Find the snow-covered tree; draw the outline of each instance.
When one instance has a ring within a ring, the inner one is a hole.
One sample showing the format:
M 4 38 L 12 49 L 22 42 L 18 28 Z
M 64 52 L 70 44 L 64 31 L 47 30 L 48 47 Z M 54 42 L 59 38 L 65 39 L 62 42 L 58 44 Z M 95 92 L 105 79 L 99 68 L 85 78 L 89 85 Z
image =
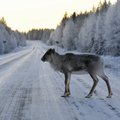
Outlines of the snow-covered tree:
M 0 35 L 1 41 L 2 43 L 3 41 L 4 49 L 4 53 L 6 53 L 10 51 L 11 51 L 11 44 L 9 38 L 10 37 L 9 34 L 6 29 L 6 28 L 7 27 L 2 24 L 0 24 L 0 29 L 1 37 Z
M 17 40 L 15 36 L 15 32 L 12 32 L 10 36 L 10 40 L 12 45 L 11 46 L 12 50 L 13 49 L 17 47 Z
M 76 28 L 75 24 L 72 19 L 71 19 L 67 21 L 65 27 L 63 31 L 63 34 L 62 43 L 65 49 L 66 48 L 67 50 L 71 50 L 76 49 L 75 43 L 76 37 Z
M 104 2 L 100 2 L 97 8 L 93 7 L 93 10 L 89 11 L 91 12 L 86 12 L 78 14 L 77 14 L 74 12 L 69 18 L 66 12 L 61 22 L 54 31 L 49 32 L 42 30 L 44 31 L 39 34 L 41 36 L 40 38 L 44 40 L 47 44 L 53 44 L 58 45 L 67 49 L 67 50 L 71 50 L 75 49 L 81 52 L 89 52 L 99 54 L 119 55 L 120 55 L 120 9 L 120 0 L 118 0 L 116 4 L 114 5 L 110 5 L 110 2 L 106 2 L 106 0 Z M 28 36 L 31 38 L 38 38 L 38 36 L 38 34 L 36 30 L 34 34 L 34 32 L 28 33 Z
M 4 38 L 3 40 L 4 37 L 1 31 L 1 26 L 0 28 L 0 54 L 4 54 L 4 40 L 3 42 Z
M 107 13 L 106 23 L 105 36 L 106 39 L 105 44 L 106 50 L 106 54 L 113 55 L 120 55 L 120 1 L 118 0 L 116 4 L 114 6 L 110 7 Z
M 95 37 L 93 46 L 91 52 L 93 52 L 99 54 L 103 54 L 105 51 L 105 27 L 106 13 L 108 9 L 109 6 L 106 2 L 105 0 L 104 4 L 100 4 L 101 6 L 100 5 L 99 9 L 96 14 L 97 14 L 96 25 Z
M 40 40 L 46 43 L 49 38 L 51 33 L 53 30 L 54 29 L 33 29 L 29 31 L 26 33 L 26 38 L 30 40 Z
M 16 32 L 11 30 L 7 25 L 4 19 L 2 18 L 0 21 L 0 54 L 2 54 L 7 53 L 11 51 L 18 46 L 22 46 L 26 45 L 25 38 L 20 32 Z
M 61 43 L 62 38 L 63 34 L 62 36 L 62 30 L 63 32 L 62 24 L 61 26 L 57 26 L 56 30 L 52 32 L 51 32 L 49 40 L 49 43 L 58 45 L 55 43 L 58 42 L 59 42 L 59 45 L 62 46 L 62 41 Z
M 93 46 L 95 37 L 96 25 L 96 17 L 97 19 L 96 14 L 93 13 L 90 15 L 89 16 L 84 23 L 84 24 L 81 29 L 79 35 L 79 46 L 78 50 L 80 50 L 82 52 L 91 52 L 91 50 Z

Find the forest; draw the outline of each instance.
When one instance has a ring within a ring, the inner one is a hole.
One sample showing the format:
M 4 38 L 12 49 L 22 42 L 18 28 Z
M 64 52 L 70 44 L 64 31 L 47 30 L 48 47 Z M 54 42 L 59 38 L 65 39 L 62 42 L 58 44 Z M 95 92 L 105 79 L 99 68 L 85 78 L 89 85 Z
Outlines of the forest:
M 118 0 L 115 4 L 111 4 L 111 3 L 105 0 L 104 2 L 100 2 L 97 7 L 92 7 L 94 8 L 90 11 L 83 11 L 78 14 L 78 13 L 75 12 L 71 15 L 69 17 L 66 11 L 61 21 L 57 26 L 56 29 L 47 29 L 49 28 L 44 29 L 40 28 L 41 29 L 35 29 L 35 28 L 25 33 L 22 33 L 18 31 L 14 31 L 9 27 L 8 26 L 4 18 L 4 17 L 0 19 L 0 54 L 8 53 L 18 46 L 25 46 L 26 44 L 26 39 L 29 40 L 40 40 L 47 44 L 48 45 L 56 45 L 65 49 L 69 51 L 74 50 L 83 53 L 93 53 L 101 55 L 106 55 L 119 56 L 120 54 L 120 5 L 120 1 Z
M 9 53 L 10 52 L 18 46 L 25 46 L 26 44 L 25 38 L 26 39 L 24 35 L 18 31 L 14 31 L 9 27 L 8 26 L 4 18 L 4 17 L 0 19 L 0 56 L 2 54 Z
M 106 55 L 119 56 L 120 54 L 120 7 L 120 1 L 118 0 L 114 5 L 109 2 L 106 2 L 106 0 L 102 3 L 100 2 L 97 8 L 93 7 L 94 8 L 90 11 L 80 12 L 80 14 L 75 13 L 75 12 L 70 16 L 67 15 L 67 12 L 66 12 L 58 26 L 57 26 L 55 30 L 45 29 L 34 29 L 29 31 L 26 36 L 27 36 L 27 39 L 31 39 L 40 40 L 49 45 L 56 45 L 61 47 L 67 50 L 75 50 L 81 52 L 93 53 L 101 55 Z

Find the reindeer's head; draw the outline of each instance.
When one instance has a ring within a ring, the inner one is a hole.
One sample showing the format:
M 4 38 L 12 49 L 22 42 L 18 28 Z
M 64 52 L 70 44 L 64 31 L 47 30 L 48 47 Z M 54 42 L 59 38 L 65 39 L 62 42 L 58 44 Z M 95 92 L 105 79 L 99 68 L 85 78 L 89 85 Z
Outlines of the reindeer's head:
M 52 48 L 48 49 L 46 53 L 45 53 L 41 59 L 43 62 L 48 61 L 48 62 L 51 61 L 52 57 L 50 56 L 55 53 L 55 49 L 50 49 Z

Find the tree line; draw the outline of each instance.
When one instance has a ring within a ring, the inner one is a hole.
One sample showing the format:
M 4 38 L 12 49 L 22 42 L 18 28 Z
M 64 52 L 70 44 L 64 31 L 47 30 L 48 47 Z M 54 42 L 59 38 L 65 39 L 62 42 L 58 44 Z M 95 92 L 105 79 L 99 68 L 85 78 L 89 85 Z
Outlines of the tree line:
M 9 27 L 8 26 L 3 16 L 0 20 L 0 54 L 3 54 L 8 53 L 14 49 L 18 46 L 25 46 L 26 45 L 25 36 L 21 33 L 17 31 L 14 31 Z
M 93 9 L 92 10 L 88 12 L 86 11 L 79 14 L 75 13 L 75 12 L 70 16 L 66 15 L 68 14 L 66 12 L 60 23 L 56 28 L 55 30 L 33 30 L 29 32 L 28 31 L 27 37 L 28 35 L 30 39 L 38 39 L 43 41 L 49 45 L 57 45 L 67 50 L 76 50 L 80 52 L 97 53 L 95 54 L 106 55 L 113 55 L 115 56 L 120 55 L 120 8 L 120 2 L 119 0 L 113 5 L 105 0 L 102 4 L 102 2 L 100 2 L 97 8 L 93 7 Z M 45 37 L 41 36 L 43 35 L 47 37 Z

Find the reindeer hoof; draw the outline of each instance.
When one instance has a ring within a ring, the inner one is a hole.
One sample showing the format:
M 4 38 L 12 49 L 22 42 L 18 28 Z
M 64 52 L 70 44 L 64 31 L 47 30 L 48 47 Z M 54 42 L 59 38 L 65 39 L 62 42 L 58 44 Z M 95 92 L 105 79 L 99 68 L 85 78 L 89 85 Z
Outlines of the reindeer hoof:
M 112 93 L 108 95 L 107 98 L 111 98 L 113 94 L 114 93 Z
M 111 98 L 112 96 L 113 95 L 109 95 L 105 98 Z
M 84 97 L 86 98 L 91 98 L 93 96 L 90 94 L 86 96 Z
M 70 93 L 68 93 L 70 92 L 66 93 L 60 97 L 69 97 Z
M 107 96 L 106 98 L 111 98 L 111 96 Z
M 67 97 L 69 96 L 63 95 L 60 97 Z

